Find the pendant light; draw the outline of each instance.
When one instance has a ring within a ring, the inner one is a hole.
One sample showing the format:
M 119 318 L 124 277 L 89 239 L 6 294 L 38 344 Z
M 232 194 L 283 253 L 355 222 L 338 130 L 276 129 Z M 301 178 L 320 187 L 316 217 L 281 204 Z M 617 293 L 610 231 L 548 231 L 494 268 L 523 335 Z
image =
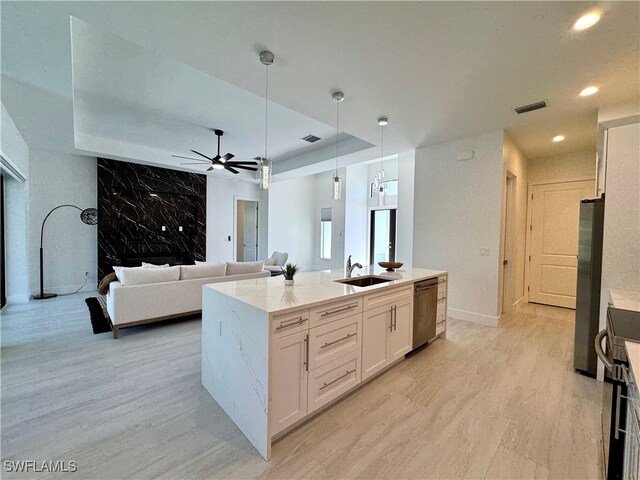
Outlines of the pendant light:
M 378 200 L 377 202 L 378 206 L 384 206 L 386 199 L 386 184 L 384 179 L 383 158 L 384 125 L 385 127 L 388 123 L 388 117 L 379 117 L 378 120 L 378 124 L 381 128 L 380 129 L 381 140 L 380 143 L 381 147 L 380 162 L 380 168 L 374 180 L 375 188 L 377 192 Z
M 344 94 L 340 91 L 333 93 L 332 98 L 336 105 L 336 140 L 335 171 L 333 178 L 333 199 L 337 200 L 341 199 L 342 182 L 342 178 L 338 174 L 339 142 L 338 133 L 339 135 L 339 107 L 340 103 L 344 100 Z
M 270 185 L 271 169 L 271 162 L 268 156 L 268 67 L 274 63 L 274 54 L 269 51 L 262 51 L 260 54 L 260 60 L 263 65 L 265 65 L 265 127 L 264 150 L 264 155 L 261 159 L 260 172 L 260 189 L 269 189 Z

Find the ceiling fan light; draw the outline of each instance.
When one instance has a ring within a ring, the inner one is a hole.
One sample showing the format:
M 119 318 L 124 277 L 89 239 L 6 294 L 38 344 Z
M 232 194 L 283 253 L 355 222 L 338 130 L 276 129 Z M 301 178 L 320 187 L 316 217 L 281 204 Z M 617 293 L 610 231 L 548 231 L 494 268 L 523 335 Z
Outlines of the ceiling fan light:
M 220 170 L 224 169 L 224 166 L 220 164 L 214 164 L 213 167 L 215 169 Z

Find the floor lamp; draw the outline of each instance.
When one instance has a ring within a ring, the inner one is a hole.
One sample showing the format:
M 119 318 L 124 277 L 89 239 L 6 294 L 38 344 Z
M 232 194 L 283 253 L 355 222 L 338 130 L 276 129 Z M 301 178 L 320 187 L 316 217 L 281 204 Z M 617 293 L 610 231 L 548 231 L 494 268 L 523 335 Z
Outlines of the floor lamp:
M 41 227 L 40 250 L 39 252 L 40 256 L 40 293 L 34 296 L 33 298 L 38 300 L 52 298 L 58 295 L 55 293 L 44 293 L 43 280 L 43 239 L 45 223 L 51 214 L 56 210 L 65 207 L 69 207 L 74 208 L 80 211 L 80 218 L 82 222 L 88 225 L 96 225 L 98 222 L 98 214 L 97 209 L 93 208 L 82 209 L 74 205 L 64 204 L 54 208 L 48 213 L 44 219 Z

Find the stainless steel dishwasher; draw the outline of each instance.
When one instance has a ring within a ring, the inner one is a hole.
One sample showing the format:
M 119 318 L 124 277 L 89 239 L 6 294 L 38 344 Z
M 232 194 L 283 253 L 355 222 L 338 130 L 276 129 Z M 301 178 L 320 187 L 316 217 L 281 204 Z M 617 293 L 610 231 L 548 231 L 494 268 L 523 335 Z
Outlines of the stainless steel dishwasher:
M 437 302 L 438 288 L 438 278 L 434 278 L 415 283 L 414 290 L 413 334 L 413 349 L 414 349 L 424 344 L 436 337 Z

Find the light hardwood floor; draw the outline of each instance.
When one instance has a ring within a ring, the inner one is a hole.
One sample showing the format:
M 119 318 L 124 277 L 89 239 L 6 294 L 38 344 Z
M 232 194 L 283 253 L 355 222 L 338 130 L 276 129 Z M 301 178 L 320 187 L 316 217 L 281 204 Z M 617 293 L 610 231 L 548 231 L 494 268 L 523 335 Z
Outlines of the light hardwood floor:
M 523 304 L 496 329 L 450 319 L 448 337 L 422 350 L 273 445 L 272 460 L 266 463 L 200 385 L 200 323 L 198 319 L 128 329 L 114 342 L 110 334 L 92 335 L 83 294 L 4 308 L 1 315 L 2 460 L 54 460 L 77 461 L 77 474 L 2 474 L 2 478 L 283 478 L 531 478 L 574 479 L 601 478 L 600 383 L 572 372 L 573 311 Z

